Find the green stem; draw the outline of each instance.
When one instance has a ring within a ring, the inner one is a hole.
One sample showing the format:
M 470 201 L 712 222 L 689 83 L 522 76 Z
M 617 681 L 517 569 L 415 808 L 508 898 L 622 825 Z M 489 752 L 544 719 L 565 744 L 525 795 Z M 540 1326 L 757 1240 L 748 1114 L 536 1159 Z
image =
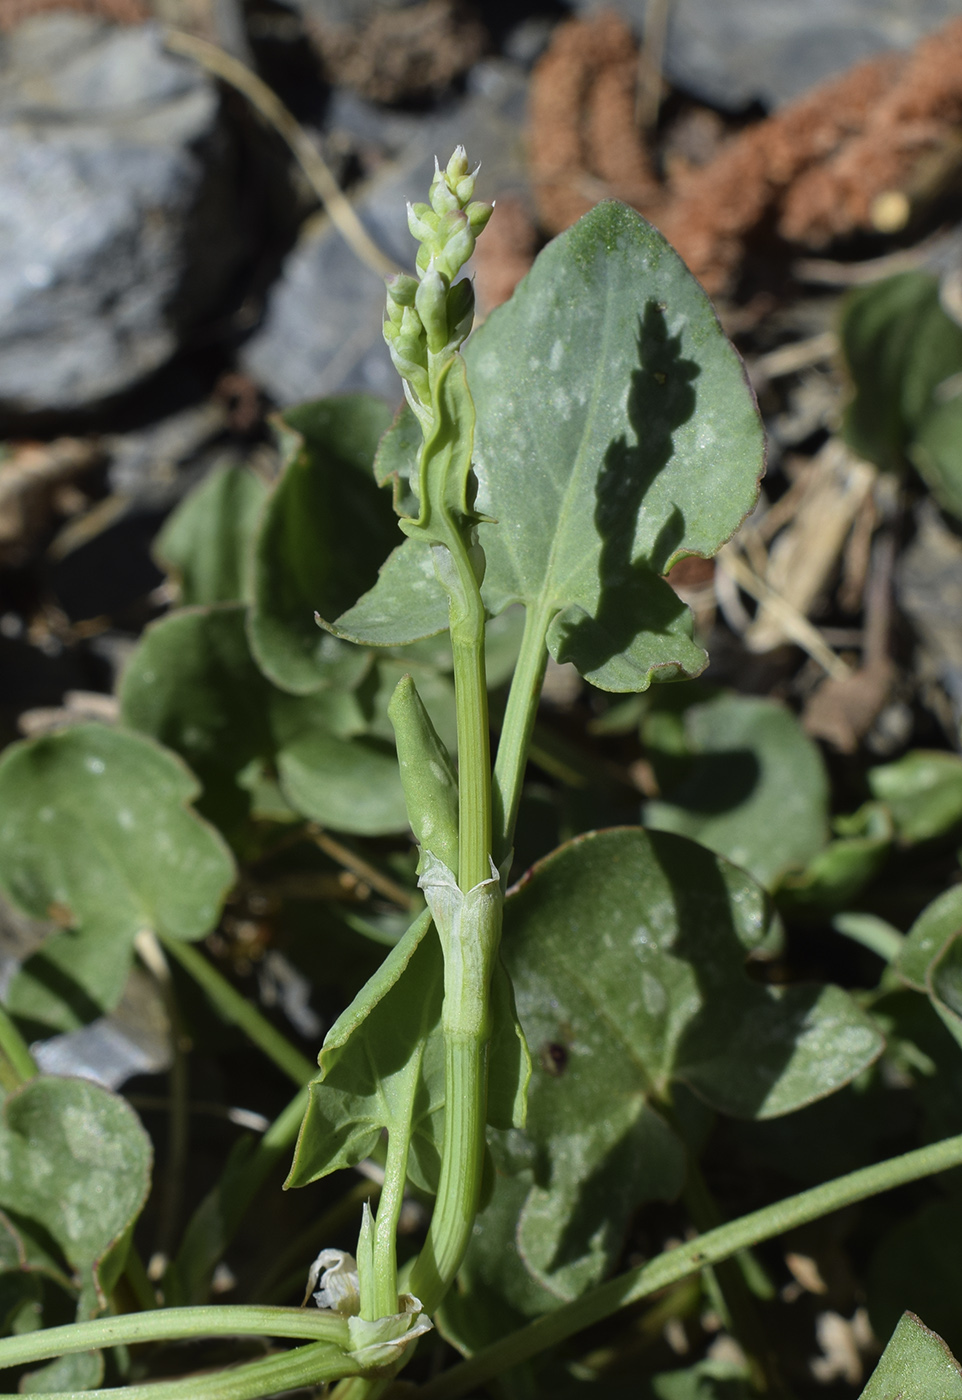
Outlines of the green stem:
M 547 662 L 546 636 L 550 613 L 527 611 L 518 660 L 512 680 L 500 735 L 493 782 L 495 861 L 500 866 L 512 847 L 526 764 Z
M 490 745 L 484 645 L 485 613 L 478 585 L 463 542 L 458 541 L 451 552 L 457 566 L 461 587 L 461 597 L 452 600 L 451 638 L 455 681 L 458 746 L 459 816 L 459 885 L 465 893 L 491 877 L 490 860 L 492 831 Z
M 879 1193 L 962 1164 L 962 1134 L 854 1172 L 750 1214 L 677 1247 L 591 1291 L 477 1353 L 423 1387 L 419 1400 L 452 1400 L 628 1306 L 676 1282 L 707 1265 L 719 1263 L 746 1248 Z
M 38 1070 L 26 1042 L 5 1009 L 0 1006 L 0 1050 L 6 1057 L 20 1083 L 24 1083 L 37 1076 Z
M 257 1008 L 237 991 L 196 946 L 171 938 L 161 937 L 164 948 L 199 984 L 221 1016 L 229 1023 L 237 1026 L 284 1073 L 298 1086 L 308 1083 L 317 1073 L 316 1066 L 291 1045 L 281 1033 L 276 1030 Z
M 397 1228 L 403 1204 L 410 1136 L 409 1132 L 389 1131 L 385 1167 L 385 1174 L 375 1219 L 374 1242 L 375 1275 L 374 1318 L 389 1316 L 398 1312 L 398 1287 L 396 1245 Z
M 223 1371 L 192 1376 L 177 1381 L 157 1382 L 107 1389 L 50 1393 L 46 1400 L 260 1400 L 307 1386 L 316 1386 L 359 1372 L 361 1368 L 354 1360 L 327 1342 L 319 1342 Z M 2 1393 L 0 1400 L 21 1400 L 18 1395 Z
M 437 1308 L 458 1271 L 469 1243 L 478 1206 L 484 1158 L 486 1103 L 486 1043 L 478 1037 L 460 1039 L 445 1037 L 445 1122 L 440 1179 L 436 1203 L 425 1244 L 413 1267 L 409 1287 L 429 1314 Z
M 171 1340 L 246 1335 L 329 1342 L 339 1346 L 348 1346 L 348 1322 L 337 1313 L 317 1309 L 236 1305 L 209 1306 L 157 1309 L 48 1328 L 0 1340 L 0 1368 L 4 1369 L 90 1349 Z

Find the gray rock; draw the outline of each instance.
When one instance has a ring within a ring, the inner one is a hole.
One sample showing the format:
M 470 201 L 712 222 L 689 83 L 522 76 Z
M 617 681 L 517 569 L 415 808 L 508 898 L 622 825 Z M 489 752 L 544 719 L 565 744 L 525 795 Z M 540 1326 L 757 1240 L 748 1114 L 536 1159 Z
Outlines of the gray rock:
M 243 366 L 281 406 L 334 393 L 364 390 L 396 402 L 401 398 L 400 382 L 382 339 L 384 288 L 381 278 L 361 262 L 328 220 L 312 221 L 286 263 L 270 297 L 263 324 L 242 350 Z M 423 119 L 398 157 L 369 182 L 356 199 L 357 213 L 377 244 L 403 267 L 411 269 L 416 246 L 406 226 L 406 202 L 425 198 L 433 174 L 435 153 L 444 162 L 458 143 L 465 144 L 471 163 L 482 162 L 477 195 L 486 199 L 526 190 L 523 140 L 525 83 L 523 72 L 512 64 L 492 60 L 475 66 L 470 95 L 441 115 Z
M 781 105 L 860 60 L 887 49 L 906 49 L 962 11 L 962 0 L 671 0 L 664 70 L 672 84 L 722 109 L 739 110 L 758 100 L 767 107 Z M 583 14 L 613 5 L 642 33 L 648 0 L 574 0 L 573 8 Z
M 0 413 L 84 410 L 131 387 L 167 362 L 195 327 L 218 308 L 244 254 L 235 190 L 234 149 L 220 118 L 219 96 L 213 83 L 191 65 L 166 53 L 156 27 L 111 28 L 80 14 L 52 13 L 30 19 L 8 36 L 0 49 Z

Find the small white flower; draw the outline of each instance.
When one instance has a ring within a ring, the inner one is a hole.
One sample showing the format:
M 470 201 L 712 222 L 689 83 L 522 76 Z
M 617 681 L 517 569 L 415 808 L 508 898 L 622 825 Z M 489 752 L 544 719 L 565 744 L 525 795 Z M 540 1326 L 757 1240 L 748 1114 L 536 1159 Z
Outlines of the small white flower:
M 356 1259 L 349 1253 L 334 1249 L 323 1249 L 310 1267 L 304 1301 L 313 1293 L 314 1300 L 319 1308 L 332 1310 L 349 1317 L 357 1314 L 360 1306 L 359 1283 Z M 321 1287 L 313 1292 L 319 1278 Z

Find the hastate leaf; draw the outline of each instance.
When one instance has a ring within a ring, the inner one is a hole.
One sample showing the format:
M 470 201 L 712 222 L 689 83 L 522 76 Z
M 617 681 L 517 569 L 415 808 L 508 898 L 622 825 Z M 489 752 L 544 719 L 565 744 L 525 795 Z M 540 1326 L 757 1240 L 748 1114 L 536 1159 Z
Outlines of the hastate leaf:
M 598 206 L 543 251 L 509 303 L 497 310 L 470 340 L 464 353 L 477 412 L 475 455 L 479 509 L 498 523 L 478 527 L 488 564 L 482 593 L 494 615 L 516 602 L 539 612 L 555 659 L 570 661 L 597 686 L 613 690 L 643 690 L 657 673 L 663 680 L 699 672 L 706 659 L 691 638 L 691 616 L 660 576 L 683 554 L 711 555 L 733 532 L 754 503 L 763 462 L 762 428 L 741 366 L 702 290 L 661 235 L 629 208 L 610 202 Z M 416 632 L 400 597 L 392 602 L 387 578 L 338 624 L 371 641 L 374 623 L 397 644 L 415 638 L 428 623 L 446 625 L 435 601 L 444 595 L 428 576 L 425 545 L 409 541 L 391 572 L 424 579 L 436 600 L 419 602 Z M 403 418 L 393 430 L 399 441 L 384 455 L 396 471 L 410 427 Z
M 112 1008 L 119 1000 L 131 961 L 134 938 L 145 929 L 174 939 L 197 940 L 213 927 L 235 875 L 232 857 L 219 835 L 188 807 L 200 790 L 192 774 L 175 755 L 143 737 L 92 723 L 11 746 L 0 761 L 0 884 L 15 903 L 34 917 L 51 918 L 63 926 L 13 977 L 6 999 L 9 1010 L 38 1030 L 72 1030 Z

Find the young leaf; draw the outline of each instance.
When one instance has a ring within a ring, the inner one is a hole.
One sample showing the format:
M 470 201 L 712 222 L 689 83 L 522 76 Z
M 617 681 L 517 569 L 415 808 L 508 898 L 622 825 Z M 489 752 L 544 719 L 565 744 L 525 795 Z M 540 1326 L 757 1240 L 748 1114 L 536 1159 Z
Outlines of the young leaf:
M 859 1400 L 962 1400 L 962 1369 L 940 1336 L 928 1328 L 912 1312 L 905 1312 Z
M 647 826 L 688 836 L 742 867 L 768 888 L 774 888 L 786 871 L 807 865 L 823 848 L 828 836 L 828 780 L 819 751 L 786 707 L 767 699 L 725 693 L 685 709 L 683 723 L 688 750 L 694 757 L 684 781 L 669 789 L 664 799 L 646 802 L 642 817 Z
M 150 1143 L 135 1113 L 121 1098 L 88 1081 L 42 1077 L 31 1081 L 6 1099 L 0 1126 L 0 1206 L 42 1226 L 60 1247 L 81 1288 L 82 1312 L 91 1313 L 106 1305 L 100 1272 L 111 1246 L 122 1240 L 141 1210 L 148 1191 L 152 1157 Z
M 383 1131 L 410 1139 L 409 1175 L 423 1189 L 436 1190 L 439 1165 L 441 1115 L 444 1099 L 444 1051 L 439 1026 L 443 988 L 443 963 L 430 920 L 422 917 L 388 956 L 383 995 L 369 1006 L 361 1026 L 357 1026 L 358 1009 L 352 1008 L 332 1027 L 320 1056 L 321 1074 L 311 1085 L 311 1094 L 287 1186 L 303 1186 L 340 1168 L 354 1166 L 373 1152 Z M 360 996 L 371 998 L 367 987 Z
M 962 757 L 943 751 L 913 750 L 897 761 L 871 769 L 867 777 L 873 797 L 889 805 L 900 841 L 909 846 L 947 833 L 962 821 Z
M 247 599 L 250 582 L 251 548 L 258 518 L 268 491 L 266 485 L 246 467 L 219 465 L 209 472 L 168 517 L 155 542 L 153 552 L 160 566 L 175 577 L 179 586 L 179 601 L 183 606 Z
M 35 917 L 56 919 L 67 930 L 55 935 L 16 972 L 5 999 L 9 1010 L 39 1032 L 75 1029 L 116 1005 L 127 978 L 135 936 L 144 928 L 175 939 L 197 940 L 212 928 L 235 875 L 232 857 L 218 834 L 187 807 L 200 790 L 193 776 L 176 756 L 139 736 L 92 723 L 11 746 L 0 761 L 0 883 L 15 903 Z
M 333 618 L 374 581 L 378 568 L 397 539 L 397 523 L 388 500 L 372 480 L 371 469 L 378 441 L 391 419 L 384 402 L 364 394 L 323 400 L 286 411 L 281 420 L 287 457 L 284 473 L 263 514 L 255 546 L 253 608 L 250 620 L 251 645 L 258 664 L 275 684 L 296 694 L 309 694 L 330 683 L 354 658 L 315 623 L 314 613 Z
M 922 911 L 907 934 L 905 943 L 894 966 L 905 981 L 920 991 L 927 991 L 929 970 L 935 960 L 953 937 L 962 930 L 962 886 L 952 886 L 939 896 Z
M 838 987 L 767 987 L 746 974 L 746 958 L 774 951 L 779 935 L 768 899 L 748 875 L 683 837 L 627 828 L 580 837 L 538 864 L 506 902 L 503 948 L 525 1034 L 535 1061 L 525 1135 L 534 1175 L 518 1225 L 518 1247 L 541 1285 L 564 1297 L 574 1296 L 614 1262 L 630 1212 L 643 1200 L 679 1190 L 684 1170 L 682 1149 L 657 1112 L 677 1080 L 685 1082 L 713 1107 L 736 1116 L 767 1118 L 790 1112 L 843 1086 L 876 1058 L 883 1046 L 878 1030 Z M 515 1133 L 513 1153 L 522 1152 Z
M 605 202 L 545 248 L 509 303 L 495 311 L 464 351 L 477 412 L 475 467 L 479 483 L 478 508 L 499 523 L 478 527 L 488 562 L 483 593 L 492 614 L 518 601 L 544 618 L 552 655 L 574 663 L 595 685 L 614 690 L 644 690 L 657 670 L 666 679 L 702 670 L 706 658 L 691 640 L 691 616 L 660 576 L 683 554 L 712 554 L 753 506 L 763 459 L 761 426 L 738 357 L 726 341 L 707 298 L 661 235 L 625 206 Z M 335 624 L 340 632 L 374 644 L 403 643 L 446 625 L 440 586 L 431 584 L 427 546 L 411 540 L 393 557 L 374 590 Z M 424 580 L 416 611 L 390 592 L 399 577 Z M 381 450 L 399 471 L 400 442 Z M 413 438 L 403 418 L 391 435 Z

